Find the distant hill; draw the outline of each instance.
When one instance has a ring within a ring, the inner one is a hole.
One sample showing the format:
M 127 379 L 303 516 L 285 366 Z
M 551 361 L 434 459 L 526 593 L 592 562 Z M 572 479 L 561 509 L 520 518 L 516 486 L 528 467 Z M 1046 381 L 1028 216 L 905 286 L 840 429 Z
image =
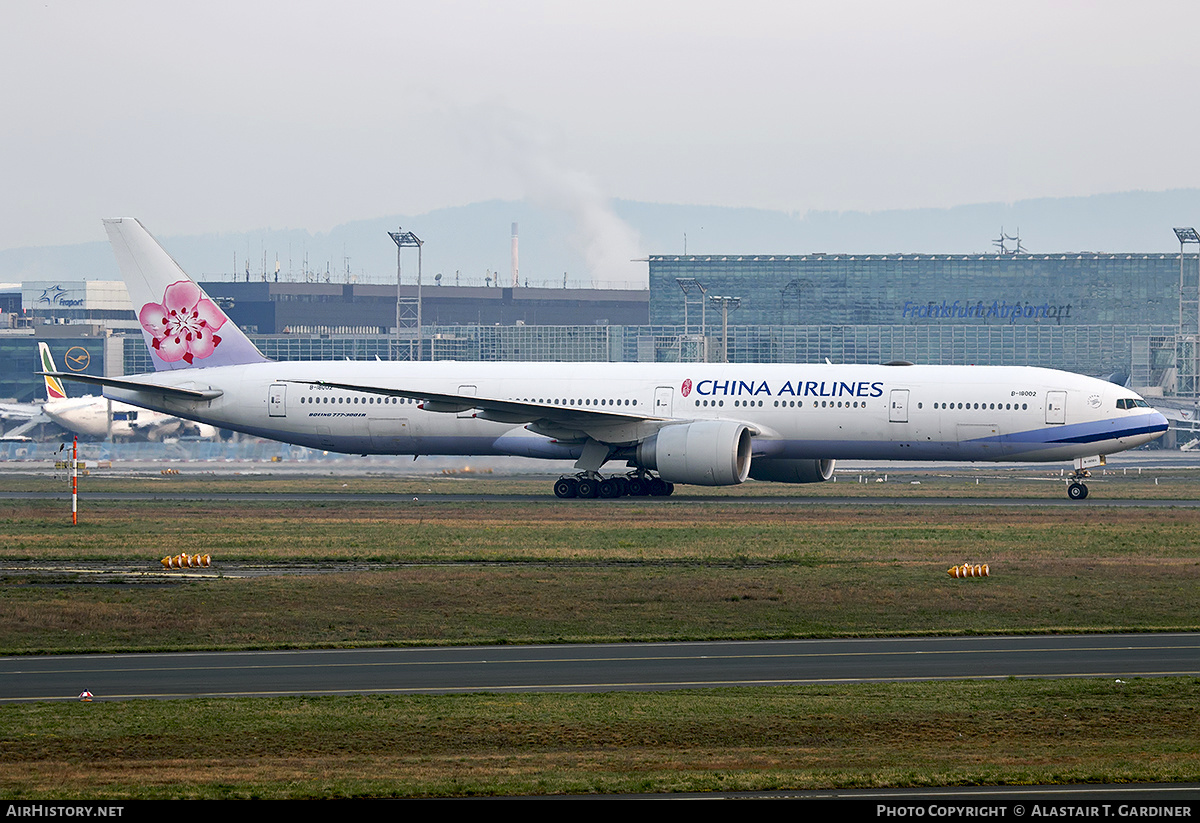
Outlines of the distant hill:
M 510 283 L 511 223 L 519 223 L 519 269 L 522 282 L 544 286 L 589 285 L 619 287 L 646 283 L 647 264 L 630 260 L 652 254 L 798 254 L 817 252 L 860 254 L 905 253 L 989 253 L 1000 234 L 1020 235 L 1022 247 L 1034 254 L 1079 251 L 1136 252 L 1178 252 L 1173 226 L 1200 226 L 1200 188 L 1160 192 L 1134 192 L 952 207 L 874 212 L 811 212 L 801 215 L 758 209 L 614 201 L 606 213 L 567 214 L 524 202 L 490 201 L 414 215 L 395 215 L 347 223 L 322 234 L 290 229 L 158 238 L 189 273 L 204 279 L 244 279 L 248 262 L 252 279 L 273 278 L 277 259 L 284 279 L 302 279 L 305 265 L 316 279 L 345 282 L 348 274 L 360 282 L 395 283 L 397 251 L 387 232 L 400 227 L 421 237 L 423 282 L 433 285 L 439 272 L 442 284 L 479 284 L 498 274 L 501 284 Z M 64 279 L 120 279 L 110 249 L 104 241 L 76 245 L 0 250 L 0 282 Z M 418 256 L 410 249 L 401 257 L 405 282 L 415 278 Z M 153 214 L 140 217 L 153 234 Z

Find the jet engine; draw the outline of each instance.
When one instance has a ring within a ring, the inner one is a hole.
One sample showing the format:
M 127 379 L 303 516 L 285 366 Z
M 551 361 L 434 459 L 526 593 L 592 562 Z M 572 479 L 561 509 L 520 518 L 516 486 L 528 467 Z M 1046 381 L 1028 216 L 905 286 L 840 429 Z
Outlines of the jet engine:
M 733 421 L 698 421 L 690 423 L 670 425 L 659 430 L 655 435 L 640 443 L 636 450 L 636 462 L 640 467 L 655 470 L 665 482 L 714 486 L 741 484 L 749 475 L 751 460 L 751 433 L 746 425 Z
M 804 460 L 800 459 L 760 459 L 754 461 L 749 476 L 756 480 L 785 483 L 810 483 L 827 481 L 832 477 L 835 461 L 831 459 Z

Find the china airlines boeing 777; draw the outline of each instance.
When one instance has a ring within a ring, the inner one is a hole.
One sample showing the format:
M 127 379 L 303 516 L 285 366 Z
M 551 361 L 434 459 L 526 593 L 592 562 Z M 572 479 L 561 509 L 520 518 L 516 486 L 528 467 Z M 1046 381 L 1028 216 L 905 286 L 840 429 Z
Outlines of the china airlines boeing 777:
M 835 459 L 1075 462 L 1067 493 L 1073 500 L 1086 497 L 1088 468 L 1104 463 L 1104 455 L 1146 444 L 1165 433 L 1168 421 L 1134 392 L 1103 380 L 1043 368 L 974 366 L 625 363 L 411 362 L 274 362 L 265 358 L 135 219 L 104 221 L 157 370 L 152 374 L 107 378 L 55 373 L 59 377 L 101 384 L 107 397 L 203 423 L 304 446 L 347 453 L 434 455 L 513 455 L 574 461 L 574 469 L 554 483 L 558 497 L 607 497 L 669 494 L 675 483 L 715 486 L 740 484 L 749 478 L 786 483 L 820 482 L 831 478 Z M 610 461 L 624 461 L 629 471 L 605 476 L 599 472 Z

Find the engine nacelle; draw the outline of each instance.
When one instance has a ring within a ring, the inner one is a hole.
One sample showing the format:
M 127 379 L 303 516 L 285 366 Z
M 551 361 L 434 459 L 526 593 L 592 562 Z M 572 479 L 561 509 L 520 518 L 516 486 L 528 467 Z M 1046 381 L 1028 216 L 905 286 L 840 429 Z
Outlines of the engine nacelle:
M 755 480 L 786 483 L 810 483 L 827 481 L 832 477 L 835 461 L 831 459 L 826 460 L 776 459 L 760 459 L 754 461 L 749 475 Z
M 642 467 L 655 470 L 664 481 L 675 483 L 714 486 L 741 484 L 749 475 L 751 460 L 751 432 L 745 425 L 734 421 L 699 421 L 690 423 L 671 425 L 661 429 L 652 437 L 639 444 L 636 451 L 636 463 Z

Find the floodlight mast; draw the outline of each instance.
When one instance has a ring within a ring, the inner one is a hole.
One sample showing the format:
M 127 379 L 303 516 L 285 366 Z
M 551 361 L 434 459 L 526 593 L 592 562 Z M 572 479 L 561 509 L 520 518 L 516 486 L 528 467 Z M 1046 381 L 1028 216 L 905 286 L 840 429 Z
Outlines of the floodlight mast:
M 711 295 L 707 298 L 715 304 L 720 306 L 722 310 L 722 362 L 729 363 L 728 350 L 728 314 L 731 309 L 735 310 L 740 307 L 741 297 L 721 296 Z
M 1177 377 L 1176 394 L 1193 398 L 1200 396 L 1200 274 L 1190 283 L 1185 269 L 1186 245 L 1193 242 L 1200 248 L 1200 235 L 1194 227 L 1177 227 L 1173 230 L 1180 244 L 1179 324 L 1176 341 Z
M 688 296 L 692 288 L 698 289 L 700 295 L 699 302 L 702 310 L 701 325 L 701 334 L 705 333 L 705 296 L 707 291 L 707 287 L 694 278 L 676 278 L 676 282 L 681 289 L 684 295 L 684 336 L 688 335 L 690 331 L 688 319 L 688 311 L 689 301 Z
M 416 357 L 413 356 L 413 345 L 410 339 L 410 345 L 409 360 L 423 360 L 422 319 L 422 297 L 421 290 L 422 284 L 421 271 L 423 242 L 412 231 L 406 232 L 399 226 L 397 232 L 387 232 L 397 246 L 397 285 L 396 308 L 396 346 L 392 354 L 398 349 L 401 324 L 401 308 L 405 303 L 401 297 L 401 254 L 403 249 L 414 247 L 418 249 L 418 271 L 416 281 L 417 288 L 416 307 Z

